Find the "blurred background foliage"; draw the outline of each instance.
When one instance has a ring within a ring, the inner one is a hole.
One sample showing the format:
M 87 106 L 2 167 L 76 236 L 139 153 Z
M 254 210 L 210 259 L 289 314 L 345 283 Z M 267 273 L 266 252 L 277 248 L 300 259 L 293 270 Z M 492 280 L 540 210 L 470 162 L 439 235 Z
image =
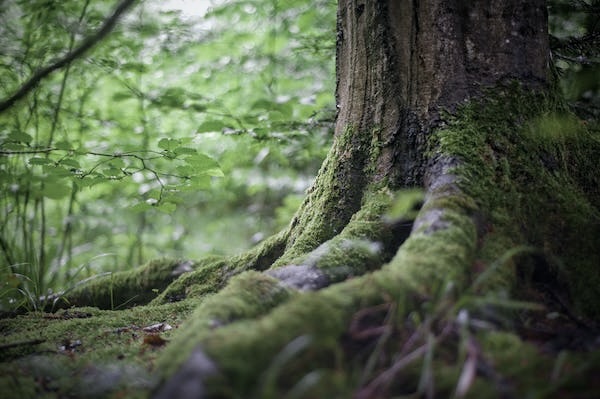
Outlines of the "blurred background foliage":
M 597 121 L 600 116 L 600 0 L 548 0 L 549 18 L 550 43 L 552 51 L 552 62 L 560 78 L 559 83 L 566 98 L 575 112 L 582 118 Z
M 37 307 L 39 296 L 71 287 L 79 281 L 104 273 L 133 267 L 159 256 L 197 258 L 210 254 L 234 255 L 286 226 L 315 175 L 331 143 L 335 110 L 335 0 L 147 0 L 138 2 L 109 36 L 80 58 L 47 77 L 23 100 L 0 115 L 0 310 Z M 0 99 L 7 99 L 36 71 L 69 52 L 98 29 L 117 3 L 94 0 L 0 0 Z M 588 118 L 597 116 L 598 102 L 598 1 L 550 2 L 554 62 L 567 98 Z

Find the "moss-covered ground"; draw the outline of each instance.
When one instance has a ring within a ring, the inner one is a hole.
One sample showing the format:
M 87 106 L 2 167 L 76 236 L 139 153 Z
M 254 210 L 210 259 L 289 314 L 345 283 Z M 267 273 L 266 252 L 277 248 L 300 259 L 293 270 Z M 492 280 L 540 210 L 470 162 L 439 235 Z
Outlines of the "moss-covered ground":
M 504 86 L 446 116 L 441 127 L 430 136 L 428 185 L 424 196 L 413 190 L 394 193 L 380 184 L 363 192 L 359 210 L 350 217 L 336 217 L 335 224 L 346 218 L 343 228 L 320 231 L 336 195 L 328 193 L 325 182 L 311 194 L 288 229 L 245 254 L 229 259 L 210 258 L 199 262 L 162 261 L 82 287 L 61 297 L 61 304 L 94 305 L 64 309 L 54 313 L 31 313 L 0 320 L 0 390 L 11 397 L 302 398 L 466 397 L 471 398 L 593 398 L 599 388 L 596 376 L 600 371 L 600 241 L 600 144 L 597 127 L 577 120 L 560 103 L 514 86 Z M 323 168 L 321 181 L 329 182 L 336 171 Z
M 195 302 L 187 300 L 160 306 L 142 306 L 124 310 L 100 310 L 95 307 L 81 307 L 62 310 L 52 313 L 34 312 L 9 319 L 0 320 L 0 384 L 3 398 L 112 397 L 145 397 L 153 385 L 156 359 L 161 350 L 195 306 Z

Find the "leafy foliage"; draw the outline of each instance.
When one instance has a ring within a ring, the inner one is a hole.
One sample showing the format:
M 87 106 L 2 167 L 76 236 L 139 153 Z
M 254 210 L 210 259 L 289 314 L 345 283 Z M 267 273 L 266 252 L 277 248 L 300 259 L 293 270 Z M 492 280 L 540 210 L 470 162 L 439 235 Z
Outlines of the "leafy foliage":
M 1 308 L 35 307 L 39 296 L 99 273 L 130 267 L 160 255 L 198 257 L 208 252 L 234 253 L 278 229 L 310 182 L 328 147 L 333 113 L 333 75 L 334 1 L 233 1 L 216 3 L 203 17 L 193 17 L 151 0 L 138 5 L 120 23 L 114 32 L 84 57 L 51 75 L 17 105 L 0 115 L 0 272 L 3 284 L 0 290 Z M 0 6 L 0 69 L 0 98 L 7 98 L 34 73 L 70 50 L 99 27 L 115 5 L 91 0 L 55 2 L 41 0 L 4 2 Z
M 597 119 L 600 115 L 600 2 L 596 0 L 574 0 L 570 1 L 558 0 L 553 0 L 549 2 L 550 18 L 550 40 L 554 64 L 561 78 L 561 87 L 566 97 L 572 104 L 578 114 L 587 119 Z

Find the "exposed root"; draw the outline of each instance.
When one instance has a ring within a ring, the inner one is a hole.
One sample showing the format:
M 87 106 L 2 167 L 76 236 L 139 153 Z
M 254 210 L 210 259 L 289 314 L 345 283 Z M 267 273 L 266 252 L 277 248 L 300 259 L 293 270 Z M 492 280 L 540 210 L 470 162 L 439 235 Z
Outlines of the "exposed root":
M 168 380 L 180 378 L 187 371 L 177 368 L 186 361 L 180 357 L 199 349 L 218 366 L 219 378 L 197 375 L 206 389 L 206 397 L 275 397 L 305 389 L 308 397 L 350 397 L 355 391 L 366 397 L 381 394 L 388 389 L 406 393 L 418 391 L 427 396 L 486 392 L 480 377 L 501 385 L 505 380 L 501 373 L 491 367 L 484 354 L 498 340 L 511 341 L 518 350 L 511 354 L 512 361 L 531 355 L 532 348 L 508 333 L 496 333 L 496 329 L 514 327 L 503 322 L 514 317 L 515 310 L 533 308 L 532 305 L 510 299 L 517 281 L 516 259 L 527 254 L 519 248 L 532 237 L 540 241 L 539 229 L 519 228 L 519 224 L 535 219 L 528 205 L 517 202 L 525 195 L 533 195 L 528 184 L 517 179 L 539 169 L 535 161 L 535 149 L 519 150 L 515 143 L 530 143 L 514 128 L 530 117 L 523 106 L 503 99 L 493 104 L 503 109 L 467 108 L 439 134 L 437 152 L 429 165 L 425 200 L 406 240 L 406 223 L 385 223 L 382 217 L 392 201 L 383 191 L 374 189 L 364 196 L 361 208 L 338 234 L 323 241 L 303 235 L 308 251 L 289 245 L 262 278 L 269 278 L 269 291 L 283 286 L 288 294 L 272 305 L 229 319 L 230 323 L 213 326 L 192 321 L 165 351 L 160 364 Z M 368 345 L 376 345 L 367 370 L 357 387 L 355 360 Z M 382 320 L 395 320 L 400 329 L 394 330 L 393 324 L 369 324 L 368 318 L 382 316 L 364 312 L 383 308 L 395 310 Z M 403 344 L 390 347 L 390 337 L 402 329 L 402 322 L 412 324 L 415 338 L 403 337 Z M 414 382 L 405 386 L 389 385 L 399 368 L 407 369 Z M 311 343 L 287 359 L 290 344 L 300 336 Z M 243 294 L 232 291 L 215 295 L 213 306 Z M 310 387 L 302 386 L 314 370 L 319 370 L 324 383 L 314 382 Z M 450 375 L 433 388 L 434 361 L 436 370 Z M 206 320 L 204 313 L 214 312 L 207 302 L 193 319 Z M 535 188 L 546 198 L 554 198 L 542 185 Z M 506 164 L 519 168 L 532 164 L 531 169 L 510 172 Z M 535 178 L 543 181 L 554 181 L 542 171 Z M 254 279 L 256 274 L 242 274 L 235 280 Z M 506 396 L 520 388 L 506 385 Z M 504 143 L 493 133 L 502 128 Z M 176 396 L 185 394 L 176 389 L 167 393 Z M 399 358 L 390 361 L 390 353 L 396 353 Z M 444 356 L 433 357 L 434 348 Z M 415 386 L 414 378 L 421 379 L 421 386 Z M 535 103 L 540 98 L 531 97 L 528 101 Z M 500 158 L 512 156 L 505 164 Z M 535 115 L 540 109 L 528 110 Z M 274 372 L 273 367 L 286 367 Z
M 398 314 L 406 314 L 414 306 L 403 300 L 398 303 L 398 298 L 417 297 L 436 293 L 451 280 L 460 288 L 473 259 L 477 240 L 475 224 L 472 217 L 473 208 L 461 205 L 468 202 L 444 169 L 439 177 L 443 183 L 435 179 L 435 191 L 430 192 L 415 224 L 416 229 L 389 264 L 381 270 L 359 277 L 389 260 L 390 247 L 383 244 L 374 244 L 371 240 L 382 240 L 389 245 L 395 241 L 390 236 L 389 224 L 381 222 L 382 211 L 375 216 L 366 205 L 339 235 L 303 257 L 296 259 L 295 264 L 272 269 L 265 273 L 278 279 L 269 284 L 269 292 L 283 286 L 299 289 L 321 289 L 313 294 L 280 296 L 281 302 L 272 307 L 261 306 L 261 310 L 270 312 L 263 317 L 256 318 L 254 311 L 244 315 L 244 320 L 229 316 L 224 319 L 235 323 L 212 325 L 206 321 L 215 310 L 243 295 L 247 303 L 264 303 L 264 290 L 242 291 L 228 287 L 202 304 L 186 328 L 165 351 L 159 368 L 169 373 L 175 370 L 173 366 L 181 363 L 173 358 L 204 348 L 204 352 L 218 365 L 221 378 L 217 384 L 206 381 L 211 396 L 228 395 L 220 390 L 225 386 L 242 393 L 256 388 L 256 382 L 275 356 L 295 337 L 306 335 L 312 338 L 312 344 L 304 362 L 335 364 L 336 343 L 347 331 L 363 308 L 370 306 L 380 306 L 394 298 Z M 243 273 L 230 283 L 258 278 L 255 274 Z M 184 367 L 175 372 L 170 379 L 177 380 L 190 371 Z M 173 388 L 167 395 L 183 397 L 176 384 L 168 384 Z M 445 200 L 443 209 L 437 205 L 441 198 Z M 447 205 L 456 196 L 455 207 Z M 249 361 L 254 365 L 250 368 L 246 367 Z M 197 375 L 201 380 L 206 375 Z

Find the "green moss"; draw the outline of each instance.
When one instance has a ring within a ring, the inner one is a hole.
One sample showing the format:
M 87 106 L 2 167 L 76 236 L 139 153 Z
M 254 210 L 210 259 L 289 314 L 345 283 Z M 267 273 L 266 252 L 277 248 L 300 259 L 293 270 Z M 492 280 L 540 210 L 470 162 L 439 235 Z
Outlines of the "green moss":
M 156 334 L 168 341 L 181 322 L 190 314 L 196 304 L 189 300 L 161 306 L 146 306 L 118 311 L 100 310 L 96 308 L 74 308 L 53 313 L 32 313 L 14 318 L 0 320 L 0 345 L 6 346 L 0 353 L 0 391 L 8 397 L 30 398 L 47 397 L 107 397 L 111 395 L 131 397 L 146 396 L 148 391 L 156 383 L 152 372 L 156 358 L 163 347 L 145 343 L 146 336 L 152 333 L 143 330 L 160 322 L 173 328 Z M 6 347 L 16 342 L 19 346 Z
M 367 182 L 362 169 L 365 163 L 370 135 L 358 134 L 354 127 L 348 126 L 336 139 L 327 157 L 318 173 L 315 183 L 309 191 L 305 200 L 292 220 L 285 253 L 275 264 L 281 266 L 290 263 L 292 259 L 299 257 L 315 249 L 320 245 L 339 234 L 349 221 L 353 214 L 360 209 Z
M 511 248 L 515 248 L 516 243 L 515 238 L 501 231 L 487 231 L 485 235 L 485 240 L 482 241 L 477 253 L 477 257 L 472 265 L 473 279 L 480 275 L 487 268 L 499 260 Z M 499 293 L 504 296 L 508 293 L 513 293 L 516 286 L 517 278 L 516 262 L 511 258 L 508 259 L 486 278 L 478 289 L 478 293 L 489 293 L 494 292 Z
M 555 354 L 549 353 L 543 354 L 535 345 L 523 341 L 513 333 L 495 331 L 479 334 L 478 338 L 487 362 L 494 367 L 494 371 L 501 382 L 507 388 L 523 397 L 593 398 L 597 393 L 597 384 L 593 376 L 600 368 L 600 355 L 596 353 L 569 353 Z M 479 396 L 470 395 L 474 398 Z
M 325 376 L 335 376 L 340 385 L 332 387 L 329 379 L 316 382 L 306 397 L 318 397 L 326 392 L 329 397 L 342 397 L 356 391 L 356 367 L 364 367 L 348 361 L 340 344 L 353 320 L 361 309 L 393 301 L 397 307 L 396 315 L 401 319 L 417 304 L 415 300 L 424 292 L 431 292 L 429 284 L 422 292 L 415 282 L 415 275 L 425 272 L 430 284 L 436 271 L 435 281 L 445 272 L 439 269 L 439 263 L 449 265 L 464 264 L 474 251 L 475 233 L 472 226 L 465 235 L 449 229 L 440 230 L 430 234 L 417 234 L 401 247 L 397 256 L 389 266 L 379 271 L 334 285 L 315 293 L 298 295 L 276 307 L 266 317 L 247 319 L 216 329 L 209 334 L 201 334 L 201 326 L 195 324 L 186 326 L 186 339 L 178 340 L 177 346 L 173 348 L 174 353 L 189 353 L 189 348 L 201 346 L 218 365 L 224 378 L 208 382 L 213 394 L 219 397 L 281 397 L 311 370 L 319 370 Z M 309 343 L 304 348 L 288 358 L 282 366 L 277 360 L 286 353 L 293 339 L 300 336 L 307 337 Z M 277 371 L 277 377 L 274 381 L 268 377 L 273 367 L 285 367 Z M 195 317 L 205 323 L 207 308 L 198 312 Z M 423 256 L 434 248 L 430 259 Z M 270 395 L 264 396 L 265 389 Z M 226 297 L 232 297 L 233 291 Z M 461 247 L 466 246 L 466 253 Z M 450 269 L 450 274 L 457 272 Z
M 207 257 L 196 263 L 193 271 L 185 274 L 168 286 L 153 302 L 154 304 L 171 302 L 190 297 L 202 298 L 203 296 L 217 292 L 225 285 L 230 278 L 246 270 L 263 270 L 271 266 L 274 260 L 278 258 L 283 251 L 288 232 L 284 231 L 270 237 L 257 246 L 243 254 L 226 259 L 219 257 Z
M 304 264 L 308 262 L 315 265 L 315 260 L 328 252 L 334 252 L 339 249 L 338 255 L 333 255 L 327 260 L 320 261 L 318 267 L 329 268 L 336 267 L 348 263 L 349 257 L 347 256 L 343 259 L 338 259 L 343 249 L 339 246 L 348 247 L 361 247 L 363 251 L 357 249 L 367 257 L 373 257 L 373 248 L 368 245 L 360 245 L 358 241 L 365 243 L 368 241 L 377 242 L 382 240 L 386 229 L 381 220 L 381 216 L 390 205 L 390 195 L 383 193 L 365 195 L 365 202 L 359 211 L 355 213 L 344 227 L 330 240 L 321 241 L 326 238 L 320 234 L 311 236 L 310 229 L 314 228 L 318 230 L 318 226 L 309 222 L 308 231 L 303 232 L 302 242 L 294 242 L 278 260 L 272 266 L 278 267 L 290 264 Z M 311 212 L 322 213 L 321 217 L 325 217 L 325 212 L 317 206 Z M 349 241 L 357 241 L 358 246 L 351 245 Z M 363 272 L 367 269 L 362 267 Z
M 471 356 L 477 355 L 469 361 L 474 361 L 478 371 L 465 380 L 463 395 L 457 395 L 456 390 L 462 375 L 466 372 L 467 364 L 466 354 L 461 354 L 461 349 L 467 341 L 453 342 L 452 338 L 443 340 L 435 346 L 429 383 L 420 388 L 422 393 L 425 386 L 433 386 L 436 397 L 461 397 L 477 399 L 486 398 L 494 399 L 508 397 L 531 398 L 593 398 L 596 394 L 592 374 L 597 371 L 600 365 L 598 355 L 584 356 L 575 354 L 558 356 L 540 353 L 538 348 L 531 344 L 523 341 L 515 334 L 499 331 L 486 331 L 466 338 L 470 345 L 477 345 L 478 352 L 471 352 Z M 420 358 L 415 364 L 402 370 L 395 379 L 395 383 L 391 388 L 391 392 L 419 392 L 418 381 L 422 381 L 426 362 Z
M 160 368 L 161 372 L 168 375 L 174 372 L 178 366 L 182 364 L 195 347 L 207 336 L 231 322 L 260 316 L 276 306 L 289 299 L 292 293 L 281 285 L 278 280 L 261 273 L 248 271 L 232 278 L 226 286 L 216 294 L 206 298 L 193 313 L 173 344 L 169 346 L 165 354 L 161 359 Z
M 181 300 L 190 297 L 200 298 L 207 294 L 216 292 L 226 283 L 229 266 L 229 261 L 221 259 L 207 258 L 199 262 L 194 271 L 185 274 L 171 284 L 154 299 L 151 303 L 156 304 L 166 303 Z
M 371 189 L 365 194 L 363 204 L 360 210 L 354 214 L 348 223 L 341 232 L 331 239 L 323 243 L 310 252 L 294 257 L 295 252 L 287 253 L 274 264 L 273 268 L 289 265 L 301 265 L 322 270 L 329 279 L 329 283 L 335 283 L 351 277 L 355 277 L 378 268 L 395 254 L 398 244 L 391 227 L 382 217 L 389 208 L 394 197 L 390 191 Z
M 144 265 L 128 271 L 113 273 L 89 280 L 76 286 L 67 292 L 59 296 L 55 303 L 48 304 L 48 309 L 71 306 L 94 306 L 103 309 L 116 309 L 130 307 L 147 303 L 154 298 L 184 271 L 195 266 L 193 262 L 173 259 L 159 259 L 151 261 Z
M 429 292 L 433 280 L 442 281 L 441 277 L 450 278 L 463 268 L 454 266 L 468 263 L 475 250 L 476 234 L 472 219 L 456 210 L 456 228 L 441 229 L 431 234 L 417 234 L 402 246 L 391 265 L 379 271 L 340 283 L 315 293 L 298 295 L 275 307 L 266 316 L 248 318 L 207 332 L 211 312 L 220 306 L 209 302 L 213 299 L 219 303 L 233 299 L 233 307 L 241 309 L 245 308 L 234 299 L 244 295 L 244 303 L 256 303 L 257 299 L 252 299 L 245 295 L 262 295 L 232 286 L 204 302 L 168 353 L 189 354 L 193 348 L 202 347 L 216 361 L 227 380 L 216 380 L 209 384 L 217 396 L 232 397 L 242 394 L 253 397 L 263 397 L 263 390 L 277 393 L 270 397 L 279 397 L 303 378 L 307 370 L 321 369 L 325 375 L 334 374 L 347 388 L 336 387 L 337 393 L 353 391 L 355 367 L 344 363 L 344 354 L 339 344 L 356 314 L 362 308 L 395 300 L 399 308 L 397 312 L 400 316 L 415 305 L 409 298 L 417 287 L 420 293 Z M 366 202 L 364 207 L 348 225 L 348 232 L 355 236 L 365 233 L 369 236 L 377 235 L 384 231 L 381 227 L 380 215 L 388 208 L 391 198 L 386 194 L 383 198 Z M 275 381 L 265 385 L 269 373 L 263 370 L 270 370 L 294 338 L 305 335 L 311 342 L 305 349 L 285 363 L 285 372 Z M 345 255 L 338 249 L 343 245 L 344 233 L 329 242 L 340 246 L 323 252 L 323 258 L 328 266 L 335 264 Z M 325 392 L 329 381 L 314 384 L 310 393 Z M 425 276 L 420 282 L 428 286 L 424 288 L 414 282 L 419 275 Z M 448 268 L 448 274 L 440 268 L 440 264 Z M 180 364 L 184 360 L 179 358 L 173 364 Z M 359 255 L 350 251 L 352 258 Z M 364 258 L 357 263 L 365 263 Z M 174 371 L 172 366 L 166 370 Z
M 277 259 L 281 257 L 285 250 L 289 237 L 290 231 L 286 229 L 268 238 L 252 249 L 238 256 L 236 256 L 231 259 L 232 269 L 237 271 L 254 270 L 267 270 Z
M 385 268 L 390 270 L 390 274 L 397 277 L 385 276 L 382 285 L 395 284 L 400 279 L 408 283 L 422 293 L 436 293 L 443 289 L 449 284 L 454 284 L 458 287 L 464 287 L 466 283 L 470 266 L 475 255 L 476 239 L 476 231 L 472 220 L 466 215 L 446 209 L 445 221 L 452 224 L 436 227 L 434 231 L 428 231 L 429 227 L 425 225 L 418 228 L 401 247 L 397 254 Z
M 385 217 L 391 220 L 398 219 L 414 220 L 424 200 L 424 193 L 422 189 L 414 189 L 407 189 L 401 190 L 395 193 L 393 202 L 390 208 L 385 213 Z
M 279 397 L 302 378 L 308 370 L 322 369 L 326 375 L 337 375 L 337 380 L 346 384 L 345 389 L 340 390 L 341 386 L 331 387 L 329 379 L 321 380 L 313 389 L 320 391 L 329 385 L 329 389 L 335 388 L 337 393 L 350 391 L 347 378 L 343 373 L 342 354 L 338 345 L 338 338 L 344 333 L 353 315 L 360 307 L 375 303 L 381 303 L 385 295 L 372 284 L 368 284 L 367 276 L 352 280 L 309 295 L 303 294 L 274 309 L 267 317 L 236 323 L 218 330 L 204 338 L 202 345 L 210 356 L 215 359 L 227 377 L 227 383 L 211 386 L 226 397 L 235 397 L 243 393 L 245 397 L 261 397 L 265 376 L 264 371 L 276 366 L 276 360 L 286 349 L 291 340 L 304 335 L 308 340 L 306 347 L 288 359 L 281 367 L 285 367 L 276 383 L 278 389 L 284 390 L 272 397 Z M 223 387 L 229 387 L 226 393 L 222 391 Z
M 485 252 L 480 258 L 487 261 L 518 245 L 532 245 L 545 253 L 546 259 L 557 259 L 562 266 L 563 278 L 569 282 L 571 294 L 578 310 L 593 317 L 600 317 L 600 275 L 598 268 L 600 258 L 599 231 L 600 213 L 598 199 L 599 165 L 589 161 L 600 156 L 600 143 L 592 137 L 584 123 L 578 120 L 552 101 L 538 94 L 524 92 L 518 87 L 512 86 L 498 90 L 479 101 L 467 104 L 446 121 L 446 126 L 434 135 L 431 154 L 435 157 L 441 154 L 457 157 L 461 162 L 455 173 L 460 176 L 460 187 L 471 198 L 477 198 L 477 205 L 486 216 L 484 233 L 494 232 L 484 240 L 496 243 L 484 244 Z M 502 279 L 509 282 L 510 278 L 506 273 Z M 586 177 L 582 176 L 581 170 L 585 170 Z
M 285 299 L 289 293 L 276 280 L 258 273 L 247 273 L 233 280 L 228 289 L 213 297 L 209 295 L 220 290 L 230 278 L 248 268 L 266 268 L 262 262 L 270 263 L 281 251 L 286 235 L 278 234 L 248 253 L 229 259 L 210 257 L 193 264 L 189 262 L 184 265 L 193 269 L 174 281 L 173 271 L 182 265 L 181 261 L 157 260 L 135 270 L 92 280 L 63 296 L 71 304 L 87 303 L 110 309 L 118 308 L 126 299 L 135 298 L 124 305 L 145 303 L 154 298 L 149 304 L 120 311 L 107 311 L 96 308 L 72 308 L 51 314 L 33 313 L 13 319 L 0 320 L 0 345 L 22 343 L 2 351 L 0 374 L 8 376 L 0 379 L 0 389 L 22 398 L 47 396 L 94 397 L 120 396 L 133 397 L 146 397 L 156 381 L 151 371 L 155 368 L 154 361 L 163 348 L 161 341 L 145 343 L 146 332 L 141 328 L 162 322 L 177 328 L 183 319 L 189 318 L 192 309 L 212 309 L 206 313 L 206 326 L 196 316 L 196 322 L 209 330 L 238 318 L 255 316 Z M 174 330 L 159 333 L 167 342 Z M 231 291 L 240 294 L 236 300 Z M 158 292 L 173 281 L 162 293 Z M 39 357 L 35 353 L 49 353 Z

